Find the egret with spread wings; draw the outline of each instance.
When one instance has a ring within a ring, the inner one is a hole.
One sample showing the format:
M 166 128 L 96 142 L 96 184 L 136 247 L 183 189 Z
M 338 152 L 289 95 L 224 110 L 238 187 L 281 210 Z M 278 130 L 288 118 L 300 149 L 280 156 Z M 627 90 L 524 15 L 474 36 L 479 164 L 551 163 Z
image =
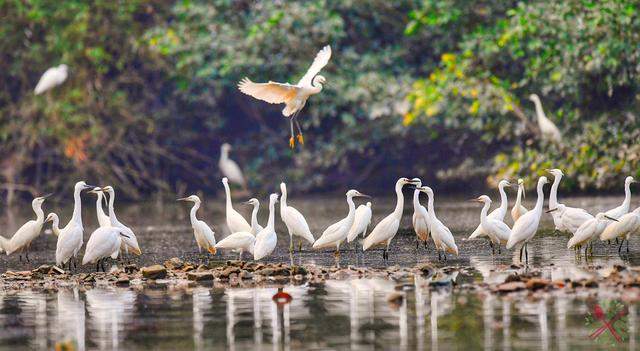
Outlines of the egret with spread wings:
M 294 130 L 294 122 L 298 133 L 297 138 L 299 143 L 304 144 L 302 133 L 297 117 L 298 113 L 302 110 L 310 96 L 321 92 L 326 81 L 325 77 L 318 74 L 323 67 L 327 65 L 331 57 L 332 51 L 328 44 L 318 53 L 310 67 L 302 78 L 297 84 L 281 83 L 270 81 L 266 83 L 256 83 L 245 77 L 238 85 L 239 89 L 244 93 L 260 100 L 273 104 L 287 104 L 282 112 L 284 116 L 290 118 L 290 124 L 291 136 L 289 142 L 291 148 L 295 147 Z

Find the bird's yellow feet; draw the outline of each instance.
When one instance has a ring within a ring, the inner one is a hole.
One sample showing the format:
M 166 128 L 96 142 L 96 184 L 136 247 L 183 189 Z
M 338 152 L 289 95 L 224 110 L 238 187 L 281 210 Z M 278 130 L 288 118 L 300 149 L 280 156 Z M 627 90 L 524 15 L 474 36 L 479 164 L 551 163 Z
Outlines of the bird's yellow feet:
M 302 134 L 298 134 L 297 136 L 298 142 L 302 145 L 304 145 L 304 139 Z
M 290 148 L 292 148 L 292 150 L 295 146 L 295 140 L 293 136 L 291 138 L 290 136 L 289 143 Z

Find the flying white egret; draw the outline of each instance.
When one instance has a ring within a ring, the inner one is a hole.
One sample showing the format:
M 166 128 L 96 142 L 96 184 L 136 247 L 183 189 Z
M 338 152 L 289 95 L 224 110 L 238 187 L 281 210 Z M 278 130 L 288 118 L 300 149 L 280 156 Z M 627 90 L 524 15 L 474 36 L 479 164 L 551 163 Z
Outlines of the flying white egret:
M 417 184 L 417 181 L 406 178 L 401 178 L 396 182 L 395 189 L 397 200 L 394 211 L 379 222 L 365 239 L 363 243 L 363 252 L 376 245 L 384 245 L 383 259 L 388 259 L 388 251 L 390 243 L 397 233 L 403 212 L 404 202 L 404 197 L 402 191 L 403 186 L 409 184 Z
M 607 226 L 608 222 L 611 218 L 604 213 L 598 213 L 595 217 L 584 222 L 570 239 L 567 244 L 567 248 L 580 248 L 580 246 L 585 245 L 585 256 L 587 256 L 589 245 L 592 239 L 594 239 L 601 235 Z
M 616 219 L 621 217 L 625 214 L 629 212 L 631 199 L 631 192 L 630 185 L 636 182 L 632 176 L 628 176 L 625 180 L 624 188 L 625 192 L 625 197 L 621 205 L 615 208 L 609 210 L 605 212 L 606 216 L 613 218 L 617 218 Z
M 520 261 L 522 261 L 522 254 L 524 249 L 526 260 L 528 263 L 528 252 L 527 247 L 528 243 L 535 235 L 538 228 L 542 212 L 544 200 L 544 193 L 543 189 L 544 185 L 548 183 L 548 180 L 544 175 L 538 179 L 537 186 L 537 200 L 534 208 L 523 215 L 515 222 L 506 246 L 507 249 L 511 249 L 518 244 L 522 244 L 520 251 Z
M 88 185 L 83 181 L 79 181 L 74 186 L 74 206 L 72 216 L 67 225 L 61 229 L 57 239 L 55 261 L 56 259 L 56 265 L 63 267 L 65 263 L 69 262 L 69 269 L 71 269 L 71 264 L 73 260 L 74 268 L 75 268 L 77 255 L 83 244 L 83 237 L 84 231 L 82 219 L 82 213 L 81 209 L 82 205 L 81 198 L 81 191 L 94 188 L 94 186 Z
M 39 95 L 63 83 L 67 79 L 68 75 L 68 66 L 65 64 L 61 64 L 60 66 L 48 68 L 41 77 L 34 90 L 35 95 Z
M 114 208 L 115 196 L 115 192 L 113 186 L 107 186 L 102 189 L 109 194 L 108 208 L 111 225 L 115 227 L 122 228 L 125 235 L 121 235 L 121 247 L 120 249 L 124 254 L 128 254 L 130 251 L 137 255 L 141 255 L 142 253 L 137 240 L 136 236 L 132 230 L 117 219 Z
M 275 203 L 278 202 L 278 194 L 271 194 L 269 204 L 269 216 L 267 226 L 256 235 L 253 250 L 254 260 L 259 260 L 269 255 L 274 251 L 277 244 L 277 235 L 274 228 L 275 207 Z
M 288 206 L 287 201 L 288 197 L 286 185 L 283 181 L 280 185 L 281 192 L 280 203 L 280 212 L 281 218 L 288 230 L 290 237 L 290 244 L 289 249 L 293 252 L 293 236 L 298 236 L 303 239 L 307 240 L 310 244 L 314 244 L 315 240 L 303 215 L 298 210 L 291 206 Z M 300 240 L 299 246 L 299 250 L 301 250 L 302 243 Z
M 247 251 L 253 255 L 253 250 L 256 239 L 256 237 L 254 234 L 247 232 L 236 232 L 226 237 L 214 245 L 218 249 L 228 249 L 236 251 L 239 253 L 238 259 L 241 260 L 242 258 L 242 252 Z
M 628 243 L 630 236 L 636 234 L 640 234 L 640 206 L 634 210 L 621 216 L 615 221 L 610 222 L 600 236 L 602 241 L 620 238 L 622 239 L 618 248 L 618 252 L 621 251 L 624 240 L 627 240 L 627 252 L 629 252 Z
M 304 141 L 301 129 L 297 119 L 298 113 L 302 110 L 310 96 L 321 92 L 326 81 L 325 77 L 318 74 L 323 67 L 329 62 L 332 52 L 330 46 L 328 45 L 319 51 L 312 64 L 305 74 L 297 84 L 281 83 L 270 81 L 267 83 L 255 83 L 246 77 L 238 84 L 240 91 L 257 99 L 273 104 L 287 104 L 282 112 L 285 117 L 290 117 L 290 121 L 291 137 L 289 143 L 291 148 L 295 147 L 294 130 L 294 122 L 298 131 L 297 138 L 299 143 L 304 144 Z
M 104 198 L 104 194 L 101 187 L 95 187 L 88 192 L 97 195 L 96 204 L 96 211 L 98 222 L 100 227 L 106 227 L 112 225 L 108 215 L 105 214 L 102 204 Z
M 440 260 L 440 253 L 442 250 L 444 256 L 444 260 L 446 260 L 446 252 L 459 254 L 458 248 L 455 242 L 455 240 L 451 232 L 436 216 L 434 208 L 434 194 L 432 189 L 426 185 L 417 189 L 427 194 L 428 198 L 428 207 L 427 211 L 429 216 L 429 229 L 437 251 L 438 251 L 438 257 Z
M 532 94 L 528 97 L 535 105 L 536 112 L 538 125 L 540 129 L 541 135 L 543 139 L 559 144 L 562 142 L 562 135 L 560 131 L 556 125 L 549 119 L 546 116 L 543 109 L 540 98 L 536 94 Z
M 339 255 L 339 247 L 342 242 L 347 239 L 347 236 L 354 222 L 355 214 L 355 205 L 353 201 L 353 197 L 370 197 L 367 195 L 363 194 L 356 190 L 352 189 L 347 191 L 346 195 L 348 207 L 348 215 L 341 220 L 329 226 L 313 244 L 313 248 L 316 249 L 335 246 L 336 250 L 334 254 Z
M 91 234 L 86 246 L 82 262 L 83 266 L 89 263 L 96 263 L 96 272 L 101 268 L 105 272 L 104 259 L 110 257 L 115 260 L 118 256 L 122 244 L 121 240 L 127 237 L 127 232 L 124 227 L 109 226 L 107 227 L 99 227 L 93 232 Z
M 420 204 L 419 197 L 421 191 L 416 188 L 413 195 L 413 205 L 414 211 L 412 219 L 412 223 L 414 230 L 416 234 L 416 249 L 418 249 L 419 243 L 421 240 L 424 244 L 425 248 L 426 248 L 429 237 L 429 217 L 426 208 Z M 421 182 L 418 177 L 413 179 L 420 182 L 416 184 L 417 188 L 421 186 Z
M 233 149 L 229 143 L 224 143 L 221 147 L 219 163 L 218 162 L 219 168 L 225 178 L 226 177 L 232 183 L 238 184 L 245 190 L 247 189 L 247 185 L 241 169 L 235 161 L 229 158 L 229 151 Z
M 254 236 L 263 229 L 264 229 L 258 222 L 257 216 L 259 211 L 260 204 L 257 198 L 252 198 L 246 202 L 245 203 L 245 204 L 250 205 L 254 206 L 253 207 L 251 218 L 251 232 Z
M 516 200 L 514 205 L 511 211 L 511 215 L 514 222 L 520 217 L 529 211 L 522 205 L 522 201 L 525 197 L 525 189 L 523 183 L 524 183 L 523 179 L 519 178 L 518 181 L 518 188 Z
M 489 213 L 489 217 L 503 222 L 508 209 L 508 199 L 506 194 L 505 187 L 511 186 L 508 180 L 501 180 L 498 185 L 501 201 L 500 206 Z M 472 239 L 480 237 L 487 235 L 482 228 L 480 223 L 471 235 L 470 235 L 468 239 Z
M 562 177 L 565 174 L 559 169 L 552 169 L 547 171 L 554 176 L 554 181 L 551 188 L 549 199 L 549 209 L 547 212 L 552 214 L 556 230 L 561 231 L 567 231 L 574 234 L 581 225 L 588 220 L 595 218 L 583 209 L 566 206 L 558 202 L 557 197 L 558 187 Z
M 502 221 L 488 216 L 487 213 L 491 205 L 491 199 L 486 195 L 482 195 L 472 201 L 483 203 L 484 205 L 481 211 L 481 224 L 482 230 L 489 238 L 492 249 L 492 253 L 495 253 L 494 249 L 494 245 L 498 245 L 498 251 L 500 252 L 501 245 L 505 245 L 509 239 L 512 230 Z
M 222 178 L 222 183 L 224 187 L 226 196 L 226 223 L 230 233 L 241 232 L 251 232 L 252 228 L 243 216 L 234 209 L 233 207 L 230 190 L 227 177 Z
M 0 247 L 8 256 L 14 252 L 20 252 L 20 261 L 22 261 L 22 253 L 25 254 L 27 262 L 30 262 L 28 255 L 29 249 L 33 240 L 38 237 L 41 233 L 44 222 L 44 213 L 42 209 L 42 205 L 47 197 L 51 195 L 45 195 L 47 196 L 37 197 L 32 200 L 32 208 L 36 216 L 36 220 L 31 220 L 22 225 L 10 239 L 0 236 Z
M 347 236 L 347 242 L 351 243 L 353 241 L 357 238 L 358 234 L 362 234 L 362 237 L 365 237 L 367 229 L 371 222 L 372 217 L 371 202 L 367 202 L 366 205 L 359 205 L 355 212 L 354 221 L 352 226 Z
M 194 204 L 190 211 L 190 220 L 198 248 L 199 253 L 201 254 L 203 249 L 214 255 L 216 254 L 216 240 L 214 231 L 204 221 L 197 219 L 196 214 L 201 205 L 201 201 L 199 197 L 195 195 L 191 195 L 187 197 L 176 199 L 179 201 L 193 202 Z

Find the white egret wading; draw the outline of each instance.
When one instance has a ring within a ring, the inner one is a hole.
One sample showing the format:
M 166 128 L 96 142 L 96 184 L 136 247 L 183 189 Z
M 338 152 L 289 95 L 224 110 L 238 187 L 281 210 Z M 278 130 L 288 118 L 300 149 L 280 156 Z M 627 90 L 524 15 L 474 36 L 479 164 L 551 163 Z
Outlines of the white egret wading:
M 310 67 L 305 74 L 297 84 L 281 83 L 270 81 L 266 83 L 254 83 L 249 78 L 245 77 L 238 85 L 240 91 L 255 98 L 271 104 L 287 104 L 281 113 L 290 119 L 291 136 L 289 142 L 291 148 L 295 147 L 294 130 L 294 122 L 297 129 L 297 139 L 300 144 L 304 144 L 302 132 L 297 119 L 299 113 L 305 105 L 308 98 L 321 92 L 326 81 L 325 77 L 318 74 L 323 67 L 327 65 L 331 57 L 332 52 L 330 46 L 328 45 L 319 51 Z
M 288 197 L 286 184 L 284 182 L 280 184 L 281 193 L 280 204 L 280 212 L 281 218 L 288 230 L 290 238 L 290 244 L 289 248 L 292 253 L 294 248 L 293 240 L 293 236 L 297 236 L 308 241 L 312 246 L 315 241 L 304 216 L 296 209 L 292 206 L 288 206 L 287 201 Z M 301 250 L 302 243 L 300 240 L 299 246 L 299 250 Z
M 239 185 L 246 191 L 247 189 L 246 181 L 244 177 L 241 169 L 235 161 L 229 158 L 229 152 L 232 148 L 230 144 L 224 143 L 221 147 L 220 153 L 220 157 L 218 165 L 220 170 L 224 177 L 228 178 L 229 182 Z
M 336 250 L 334 254 L 339 255 L 339 248 L 341 243 L 346 240 L 349 232 L 354 222 L 355 214 L 355 205 L 353 201 L 353 197 L 370 197 L 367 195 L 363 194 L 356 190 L 352 189 L 346 193 L 348 208 L 348 215 L 341 220 L 329 226 L 313 244 L 313 248 L 316 249 L 335 246 Z
M 197 219 L 196 214 L 201 205 L 201 201 L 197 195 L 191 195 L 187 197 L 176 199 L 179 201 L 193 202 L 193 206 L 190 211 L 190 219 L 196 242 L 198 246 L 198 251 L 201 255 L 203 249 L 214 255 L 216 254 L 216 240 L 214 231 L 204 221 Z
M 34 94 L 37 95 L 41 94 L 63 83 L 67 79 L 68 75 L 68 66 L 65 64 L 61 64 L 60 66 L 48 68 L 41 77 L 34 90 Z
M 36 215 L 36 220 L 31 220 L 22 225 L 10 239 L 0 236 L 0 246 L 3 252 L 4 250 L 8 256 L 9 255 L 15 252 L 20 252 L 20 261 L 22 261 L 22 253 L 24 253 L 28 263 L 29 261 L 28 252 L 33 240 L 37 238 L 41 233 L 44 222 L 44 213 L 42 209 L 42 205 L 47 197 L 51 195 L 45 195 L 47 196 L 37 197 L 32 200 L 32 208 Z
M 248 252 L 253 255 L 253 250 L 256 239 L 256 237 L 254 234 L 247 232 L 238 232 L 230 235 L 226 237 L 217 243 L 215 247 L 219 249 L 227 249 L 239 252 L 238 253 L 238 259 L 241 260 L 243 252 L 247 251 Z
M 241 232 L 251 232 L 251 227 L 244 217 L 233 208 L 230 190 L 228 182 L 228 178 L 225 177 L 221 179 L 225 190 L 226 200 L 226 223 L 230 233 Z
M 136 236 L 132 230 L 117 219 L 114 208 L 115 196 L 115 192 L 113 186 L 107 186 L 102 189 L 109 194 L 108 208 L 111 225 L 115 227 L 122 228 L 125 235 L 120 235 L 121 241 L 121 246 L 120 250 L 125 254 L 128 254 L 130 251 L 137 255 L 141 255 L 142 253 L 137 240 Z
M 416 249 L 418 249 L 420 241 L 422 241 L 426 249 L 427 246 L 427 241 L 429 238 L 429 217 L 426 208 L 420 204 L 419 200 L 419 196 L 421 192 L 418 188 L 415 188 L 413 196 L 413 205 L 414 211 L 412 219 L 412 223 L 416 236 Z M 418 187 L 422 186 L 421 185 L 421 181 L 415 185 Z M 413 179 L 419 181 L 418 177 Z
M 552 214 L 556 230 L 568 232 L 574 234 L 581 225 L 588 220 L 595 218 L 583 209 L 567 206 L 558 202 L 557 197 L 558 187 L 562 177 L 564 175 L 560 169 L 552 169 L 547 171 L 554 176 L 554 180 L 549 197 L 549 209 L 547 212 Z
M 428 209 L 430 232 L 435 245 L 435 247 L 438 252 L 438 259 L 441 260 L 440 253 L 442 250 L 445 261 L 447 259 L 446 254 L 449 253 L 459 254 L 458 248 L 455 242 L 455 240 L 451 232 L 436 216 L 434 206 L 434 195 L 433 191 L 430 187 L 425 186 L 423 187 L 417 188 L 428 195 Z
M 501 201 L 500 206 L 492 211 L 488 216 L 493 219 L 496 219 L 503 222 L 508 209 L 508 199 L 506 194 L 505 187 L 512 185 L 506 180 L 501 180 L 498 185 Z M 468 239 L 472 239 L 480 237 L 487 235 L 480 223 L 471 235 L 470 235 Z
M 110 226 L 106 227 L 99 227 L 93 232 L 91 234 L 86 246 L 82 262 L 83 266 L 89 263 L 96 263 L 96 271 L 99 271 L 100 267 L 105 272 L 104 260 L 109 257 L 115 260 L 118 257 L 122 243 L 122 239 L 127 237 L 126 230 L 121 227 Z
M 575 248 L 580 249 L 581 245 L 585 245 L 584 255 L 587 256 L 589 247 L 592 240 L 600 236 L 605 229 L 610 219 L 605 213 L 598 213 L 595 217 L 586 221 L 579 227 L 574 235 L 570 239 L 567 244 L 567 249 Z M 592 244 L 591 249 L 592 251 Z
M 540 98 L 535 94 L 530 94 L 529 99 L 534 103 L 536 112 L 538 125 L 543 139 L 554 143 L 559 144 L 562 142 L 562 135 L 560 131 L 556 125 L 549 119 L 546 116 L 543 109 Z
M 625 192 L 625 197 L 621 205 L 615 208 L 609 210 L 604 213 L 609 217 L 617 219 L 628 213 L 630 209 L 631 197 L 631 190 L 630 188 L 631 184 L 636 182 L 632 176 L 629 176 L 625 178 L 624 188 Z
M 623 215 L 615 221 L 610 222 L 600 236 L 602 241 L 620 238 L 622 239 L 618 248 L 618 253 L 620 253 L 623 244 L 626 239 L 627 243 L 626 251 L 629 252 L 629 246 L 628 242 L 631 235 L 640 235 L 640 206 L 633 211 Z
M 275 214 L 275 204 L 278 200 L 278 194 L 271 194 L 269 204 L 269 216 L 267 226 L 256 235 L 253 251 L 254 260 L 259 260 L 269 255 L 274 251 L 277 244 L 277 235 L 274 228 Z
M 544 175 L 538 179 L 537 186 L 537 200 L 534 208 L 523 215 L 515 222 L 511 232 L 511 234 L 507 242 L 506 248 L 510 250 L 518 244 L 522 244 L 520 251 L 520 261 L 522 261 L 522 253 L 525 253 L 526 262 L 528 263 L 528 251 L 527 247 L 528 243 L 535 235 L 537 231 L 542 214 L 544 198 L 544 193 L 543 189 L 544 185 L 548 183 L 548 180 Z
M 511 234 L 511 229 L 502 221 L 498 219 L 490 217 L 487 214 L 491 204 L 491 199 L 486 195 L 482 195 L 472 201 L 483 203 L 484 205 L 481 211 L 481 223 L 480 225 L 483 232 L 489 237 L 492 250 L 492 253 L 495 253 L 494 245 L 498 245 L 498 251 L 500 254 L 501 245 L 506 245 Z
M 66 226 L 60 230 L 57 240 L 55 260 L 56 258 L 56 265 L 63 267 L 65 263 L 69 262 L 69 270 L 71 267 L 71 258 L 73 257 L 74 269 L 76 266 L 76 261 L 77 255 L 83 244 L 83 238 L 84 232 L 81 207 L 82 207 L 81 192 L 88 189 L 92 189 L 95 187 L 88 185 L 83 181 L 75 183 L 73 196 L 74 198 L 74 207 L 72 217 Z
M 367 229 L 371 222 L 372 217 L 371 202 L 367 202 L 366 205 L 359 205 L 355 212 L 354 221 L 352 226 L 347 236 L 347 242 L 351 243 L 353 241 L 357 238 L 358 234 L 362 234 L 363 239 L 366 235 Z
M 394 211 L 379 222 L 365 239 L 363 243 L 363 252 L 376 245 L 384 245 L 383 259 L 387 260 L 390 243 L 397 233 L 403 213 L 404 203 L 404 197 L 402 191 L 403 186 L 409 184 L 415 185 L 419 182 L 406 178 L 401 178 L 396 182 L 395 189 L 397 200 Z
M 528 212 L 528 211 L 522 204 L 523 199 L 524 201 L 525 195 L 525 189 L 523 183 L 524 183 L 523 179 L 518 179 L 518 188 L 516 200 L 514 205 L 511 211 L 511 215 L 514 222 L 520 217 L 524 214 Z
M 254 236 L 263 229 L 264 229 L 258 222 L 257 216 L 259 211 L 260 204 L 259 202 L 256 198 L 252 198 L 246 202 L 245 203 L 245 204 L 253 206 L 253 208 L 251 218 L 251 232 Z

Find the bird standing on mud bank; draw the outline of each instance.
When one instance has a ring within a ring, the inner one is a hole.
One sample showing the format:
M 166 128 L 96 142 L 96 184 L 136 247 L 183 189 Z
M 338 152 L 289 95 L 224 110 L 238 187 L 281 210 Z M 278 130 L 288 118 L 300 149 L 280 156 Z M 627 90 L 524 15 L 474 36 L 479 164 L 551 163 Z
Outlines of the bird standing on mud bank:
M 31 220 L 22 225 L 10 239 L 0 236 L 0 252 L 4 250 L 8 256 L 14 252 L 20 252 L 20 262 L 22 259 L 22 253 L 25 254 L 27 262 L 29 262 L 28 252 L 32 241 L 40 235 L 44 221 L 44 213 L 42 209 L 42 204 L 49 195 L 41 197 L 37 197 L 32 200 L 32 208 L 36 215 L 36 220 Z
M 197 219 L 196 214 L 201 205 L 201 201 L 199 197 L 195 195 L 192 195 L 187 197 L 177 199 L 177 201 L 182 201 L 193 202 L 194 205 L 190 211 L 190 220 L 198 248 L 199 253 L 201 254 L 203 249 L 214 255 L 216 254 L 216 243 L 214 231 L 204 221 Z

